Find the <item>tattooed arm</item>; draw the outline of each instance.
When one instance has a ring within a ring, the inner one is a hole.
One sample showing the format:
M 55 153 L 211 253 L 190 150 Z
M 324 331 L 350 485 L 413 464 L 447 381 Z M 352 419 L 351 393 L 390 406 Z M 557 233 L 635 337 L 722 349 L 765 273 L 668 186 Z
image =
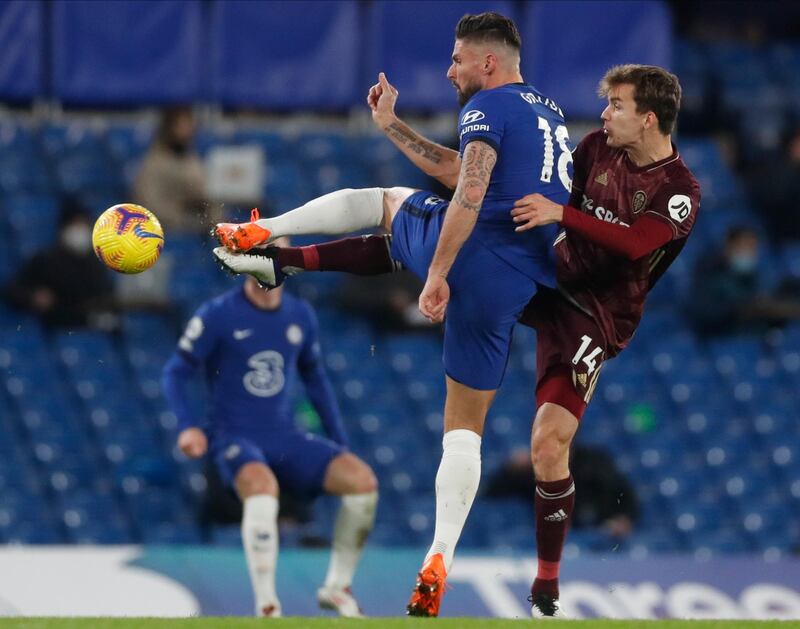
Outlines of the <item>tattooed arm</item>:
M 488 187 L 492 172 L 497 160 L 497 154 L 494 148 L 483 141 L 476 140 L 469 143 L 465 149 L 457 186 L 452 200 L 448 207 L 434 256 L 429 268 L 427 281 L 419 299 L 419 306 L 421 313 L 435 322 L 443 319 L 449 296 L 449 289 L 446 278 L 461 248 L 474 228 Z
M 367 100 L 375 123 L 412 163 L 428 175 L 434 177 L 450 189 L 456 188 L 461 164 L 461 159 L 458 152 L 431 141 L 417 133 L 395 115 L 394 108 L 399 92 L 389 83 L 384 74 L 380 73 L 379 82 L 370 89 Z

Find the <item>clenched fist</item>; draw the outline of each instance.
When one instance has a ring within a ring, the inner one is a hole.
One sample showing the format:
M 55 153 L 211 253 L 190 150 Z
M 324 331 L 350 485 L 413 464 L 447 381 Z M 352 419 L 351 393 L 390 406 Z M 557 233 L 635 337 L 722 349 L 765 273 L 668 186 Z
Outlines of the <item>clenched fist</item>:
M 206 435 L 200 428 L 192 427 L 183 430 L 179 433 L 177 444 L 180 450 L 189 458 L 197 458 L 203 456 L 207 450 L 208 444 Z

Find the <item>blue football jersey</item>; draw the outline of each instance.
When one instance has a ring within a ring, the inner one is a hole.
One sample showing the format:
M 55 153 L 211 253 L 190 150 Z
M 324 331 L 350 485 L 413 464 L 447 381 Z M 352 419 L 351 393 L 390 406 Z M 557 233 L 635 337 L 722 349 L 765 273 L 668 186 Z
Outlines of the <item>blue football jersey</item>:
M 187 360 L 194 366 L 203 365 L 209 389 L 208 431 L 212 437 L 238 436 L 250 439 L 259 444 L 269 443 L 282 433 L 296 430 L 292 405 L 292 393 L 297 390 L 299 376 L 328 433 L 335 442 L 343 443 L 345 438 L 333 392 L 322 365 L 316 317 L 307 303 L 285 292 L 280 306 L 274 310 L 264 310 L 253 305 L 239 287 L 205 303 L 189 321 L 178 344 L 179 351 L 175 359 Z M 168 399 L 177 398 L 172 407 L 182 407 L 168 376 L 166 391 Z M 183 419 L 179 416 L 181 427 L 195 423 L 192 418 Z M 180 373 L 180 368 L 168 365 L 164 373 Z
M 572 149 L 563 113 L 558 105 L 527 84 L 517 83 L 477 92 L 464 106 L 459 117 L 459 150 L 462 155 L 469 141 L 480 140 L 490 145 L 497 151 L 497 159 L 472 237 L 487 246 L 507 263 L 538 282 L 553 287 L 555 283 L 552 247 L 558 228 L 555 224 L 517 233 L 510 213 L 514 202 L 526 195 L 537 192 L 560 204 L 566 204 L 571 187 L 572 167 Z

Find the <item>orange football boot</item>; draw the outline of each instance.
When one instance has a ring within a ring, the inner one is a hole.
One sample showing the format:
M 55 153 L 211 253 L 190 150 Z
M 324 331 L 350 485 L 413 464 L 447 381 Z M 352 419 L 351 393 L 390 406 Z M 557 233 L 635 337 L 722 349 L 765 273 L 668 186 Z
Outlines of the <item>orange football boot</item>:
M 211 234 L 216 237 L 220 244 L 232 251 L 237 252 L 245 252 L 259 245 L 267 242 L 272 235 L 271 231 L 260 226 L 256 222 L 260 216 L 257 208 L 252 208 L 250 222 L 246 223 L 217 223 Z
M 435 553 L 423 565 L 420 571 L 411 597 L 407 606 L 407 614 L 413 616 L 434 617 L 438 616 L 442 597 L 445 590 L 446 571 L 444 563 L 443 553 Z

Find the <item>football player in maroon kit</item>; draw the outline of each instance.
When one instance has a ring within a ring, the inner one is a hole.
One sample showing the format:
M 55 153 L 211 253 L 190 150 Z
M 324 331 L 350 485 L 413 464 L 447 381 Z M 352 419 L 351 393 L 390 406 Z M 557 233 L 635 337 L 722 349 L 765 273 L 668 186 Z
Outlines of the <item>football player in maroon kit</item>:
M 569 203 L 563 207 L 535 193 L 516 202 L 512 214 L 520 232 L 557 221 L 564 228 L 555 241 L 558 289 L 538 294 L 526 309 L 522 322 L 537 329 L 537 409 L 532 436 L 532 457 L 537 481 L 536 512 L 538 571 L 530 593 L 533 616 L 560 616 L 558 578 L 562 548 L 575 499 L 575 488 L 569 468 L 570 445 L 596 385 L 603 362 L 619 354 L 630 341 L 642 316 L 646 296 L 684 246 L 694 224 L 700 200 L 700 186 L 679 155 L 671 139 L 680 104 L 681 90 L 677 77 L 658 66 L 624 65 L 611 68 L 600 83 L 599 94 L 609 102 L 602 114 L 603 128 L 587 135 L 574 151 L 574 175 Z

